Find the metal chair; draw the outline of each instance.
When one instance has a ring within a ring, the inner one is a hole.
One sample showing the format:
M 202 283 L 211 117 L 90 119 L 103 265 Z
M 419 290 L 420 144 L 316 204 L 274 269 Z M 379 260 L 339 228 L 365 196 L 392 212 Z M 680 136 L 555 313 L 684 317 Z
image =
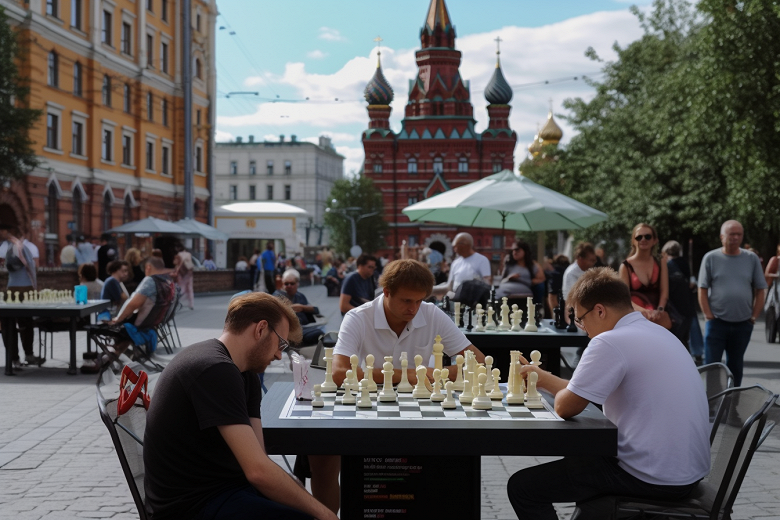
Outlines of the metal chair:
M 767 420 L 767 413 L 779 396 L 758 385 L 748 387 L 729 388 L 712 397 L 722 400 L 715 419 L 711 441 L 711 469 L 709 475 L 702 479 L 687 498 L 677 501 L 666 501 L 629 497 L 617 497 L 617 510 L 619 514 L 657 515 L 664 518 L 708 519 L 717 520 L 731 518 L 732 508 L 752 458 L 757 448 Z
M 724 363 L 711 363 L 711 364 L 700 366 L 697 369 L 701 375 L 709 405 L 709 413 L 710 423 L 714 422 L 717 413 L 722 401 L 722 397 L 715 399 L 712 398 L 727 389 L 733 387 L 733 376 L 729 368 Z

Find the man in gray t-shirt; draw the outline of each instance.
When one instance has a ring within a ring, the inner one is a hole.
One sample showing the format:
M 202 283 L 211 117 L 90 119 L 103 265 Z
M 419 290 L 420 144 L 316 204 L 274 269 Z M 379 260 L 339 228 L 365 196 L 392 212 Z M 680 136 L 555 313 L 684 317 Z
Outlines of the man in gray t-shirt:
M 759 258 L 752 252 L 740 248 L 744 234 L 743 226 L 737 221 L 729 220 L 722 225 L 720 236 L 723 247 L 709 252 L 703 257 L 699 277 L 699 302 L 706 319 L 704 343 L 705 343 L 705 363 L 720 362 L 724 352 L 726 353 L 726 364 L 733 373 L 735 386 L 741 386 L 744 354 L 749 343 L 755 321 L 763 308 L 766 286 Z

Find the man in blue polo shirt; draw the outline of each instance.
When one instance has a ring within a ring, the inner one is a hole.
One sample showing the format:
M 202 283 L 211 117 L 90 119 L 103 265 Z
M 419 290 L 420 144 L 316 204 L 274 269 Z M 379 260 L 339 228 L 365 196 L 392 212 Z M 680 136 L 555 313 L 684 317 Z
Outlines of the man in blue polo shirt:
M 339 305 L 342 316 L 352 309 L 374 300 L 376 287 L 373 276 L 377 265 L 377 261 L 375 257 L 365 254 L 361 254 L 357 260 L 357 270 L 345 279 L 342 286 Z
M 269 294 L 273 294 L 276 289 L 275 282 L 275 276 L 276 256 L 274 252 L 274 244 L 272 240 L 267 242 L 266 249 L 257 260 L 257 270 L 263 270 L 266 290 Z

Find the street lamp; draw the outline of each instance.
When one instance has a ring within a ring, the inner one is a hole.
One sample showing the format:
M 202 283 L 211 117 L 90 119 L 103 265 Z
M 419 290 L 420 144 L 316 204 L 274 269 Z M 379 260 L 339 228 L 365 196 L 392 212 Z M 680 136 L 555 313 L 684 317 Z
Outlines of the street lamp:
M 375 211 L 370 213 L 359 215 L 354 217 L 346 212 L 350 211 L 354 212 L 363 210 L 361 207 L 350 207 L 335 209 L 337 208 L 330 207 L 326 208 L 326 212 L 337 214 L 346 218 L 350 221 L 351 229 L 352 246 L 350 250 L 350 254 L 355 257 L 359 256 L 362 252 L 362 248 L 357 244 L 356 237 L 356 224 L 361 220 L 379 214 L 379 212 Z M 338 202 L 336 199 L 332 199 L 331 203 L 334 207 Z

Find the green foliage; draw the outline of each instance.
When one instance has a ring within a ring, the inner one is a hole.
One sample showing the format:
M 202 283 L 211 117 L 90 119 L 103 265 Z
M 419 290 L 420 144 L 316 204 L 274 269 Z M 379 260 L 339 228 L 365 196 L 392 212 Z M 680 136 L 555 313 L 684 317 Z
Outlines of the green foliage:
M 351 230 L 351 221 L 343 215 L 349 215 L 356 220 L 356 234 L 357 242 L 365 253 L 371 253 L 380 249 L 385 246 L 384 237 L 387 227 L 382 215 L 384 210 L 381 192 L 375 186 L 372 180 L 363 176 L 357 176 L 350 179 L 343 179 L 335 182 L 326 207 L 330 210 L 325 215 L 325 224 L 330 230 L 330 244 L 337 252 L 347 255 L 352 245 Z M 377 214 L 361 219 L 360 216 L 371 213 Z
M 16 34 L 9 24 L 4 8 L 0 6 L 0 183 L 15 180 L 23 177 L 39 163 L 33 149 L 29 134 L 42 112 L 25 107 L 26 101 L 29 90 L 19 76 L 17 64 L 21 56 Z
M 623 48 L 615 45 L 618 59 L 603 66 L 604 80 L 591 83 L 597 91 L 593 100 L 567 99 L 568 119 L 578 132 L 565 149 L 545 150 L 546 157 L 524 162 L 519 169 L 528 177 L 607 213 L 608 221 L 578 233 L 577 239 L 606 240 L 614 245 L 618 239 L 627 240 L 630 229 L 641 221 L 657 226 L 662 242 L 673 238 L 683 243 L 693 237 L 702 249 L 718 245 L 720 223 L 733 217 L 743 222 L 748 242 L 772 250 L 780 235 L 780 156 L 777 152 L 780 118 L 780 6 L 777 2 L 702 0 L 694 7 L 685 0 L 657 0 L 647 16 L 634 9 L 645 31 L 644 37 Z M 597 54 L 590 48 L 585 54 L 598 62 Z

